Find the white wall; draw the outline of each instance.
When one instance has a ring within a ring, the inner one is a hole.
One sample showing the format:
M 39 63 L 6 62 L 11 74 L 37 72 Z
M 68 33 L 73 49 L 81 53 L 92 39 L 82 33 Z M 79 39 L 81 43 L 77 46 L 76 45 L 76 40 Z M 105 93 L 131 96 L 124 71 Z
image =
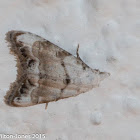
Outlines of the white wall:
M 13 1 L 5 0 L 0 2 L 0 102 L 0 133 L 17 133 L 21 134 L 34 133 L 45 133 L 48 140 L 140 140 L 140 84 L 140 45 L 140 1 L 136 0 L 58 0 L 11 0 Z M 40 105 L 24 108 L 15 108 L 7 106 L 3 101 L 3 97 L 9 88 L 10 83 L 16 79 L 16 62 L 14 56 L 9 53 L 9 49 L 4 39 L 6 33 L 10 30 L 23 30 L 35 33 L 56 44 L 66 50 L 75 55 L 77 44 L 80 43 L 80 57 L 91 67 L 112 73 L 110 77 L 102 82 L 99 88 L 94 89 L 89 92 L 76 97 L 58 101 L 49 104 L 47 112 L 45 109 L 45 105 Z

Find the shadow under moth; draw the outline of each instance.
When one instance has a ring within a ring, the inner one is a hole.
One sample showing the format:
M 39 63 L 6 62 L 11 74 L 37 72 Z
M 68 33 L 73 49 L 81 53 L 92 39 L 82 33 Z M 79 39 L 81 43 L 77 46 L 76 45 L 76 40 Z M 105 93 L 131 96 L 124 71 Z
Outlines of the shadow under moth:
M 11 84 L 10 88 L 5 97 L 5 103 L 11 106 L 21 107 L 25 107 L 34 105 L 39 104 L 46 103 L 46 107 L 49 102 L 55 101 L 66 98 L 72 97 L 88 91 L 93 88 L 97 87 L 102 80 L 110 75 L 109 73 L 105 72 L 101 72 L 98 70 L 91 68 L 83 62 L 79 56 L 78 52 L 79 46 L 77 49 L 77 57 L 74 56 L 61 48 L 46 40 L 34 34 L 28 32 L 18 31 L 9 31 L 6 35 L 6 40 L 8 41 L 11 52 L 13 54 L 16 56 L 17 64 L 17 77 L 15 82 Z

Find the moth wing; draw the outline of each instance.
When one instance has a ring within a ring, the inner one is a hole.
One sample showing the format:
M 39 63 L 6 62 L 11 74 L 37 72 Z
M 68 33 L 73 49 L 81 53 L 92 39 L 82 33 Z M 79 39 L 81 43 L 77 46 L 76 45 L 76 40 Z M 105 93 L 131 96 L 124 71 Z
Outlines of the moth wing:
M 60 99 L 76 96 L 81 93 L 83 93 L 93 88 L 94 87 L 98 86 L 99 82 L 104 78 L 102 77 L 107 77 L 109 74 L 105 72 L 101 72 L 97 70 L 92 69 L 84 63 L 81 59 L 77 58 L 71 54 L 61 48 L 46 40 L 36 35 L 27 32 L 17 31 L 8 32 L 6 39 L 9 43 L 10 48 L 12 53 L 16 56 L 17 60 L 17 77 L 16 81 L 12 84 L 10 89 L 5 97 L 5 102 L 10 105 L 15 106 L 29 106 L 42 103 L 47 103 L 52 101 L 56 101 Z

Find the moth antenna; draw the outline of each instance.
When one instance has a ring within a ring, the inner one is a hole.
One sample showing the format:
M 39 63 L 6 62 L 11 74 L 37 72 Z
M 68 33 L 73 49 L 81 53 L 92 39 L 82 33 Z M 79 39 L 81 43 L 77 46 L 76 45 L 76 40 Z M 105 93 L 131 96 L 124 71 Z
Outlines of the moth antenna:
M 46 103 L 45 107 L 45 111 L 46 109 L 47 111 L 48 103 Z
M 76 54 L 77 54 L 77 58 L 83 62 L 84 61 L 80 58 L 79 53 L 79 45 L 78 43 Z
M 79 58 L 80 60 L 79 51 L 79 45 L 78 43 L 76 54 L 77 54 L 77 58 Z

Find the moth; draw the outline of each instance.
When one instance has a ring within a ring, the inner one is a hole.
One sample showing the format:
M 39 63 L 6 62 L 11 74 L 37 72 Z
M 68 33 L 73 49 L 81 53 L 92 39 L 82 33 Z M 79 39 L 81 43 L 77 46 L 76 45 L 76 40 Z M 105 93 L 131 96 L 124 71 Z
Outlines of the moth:
M 46 108 L 49 102 L 51 102 L 66 98 L 73 97 L 86 92 L 98 86 L 101 81 L 110 75 L 109 73 L 105 72 L 100 72 L 99 70 L 90 68 L 89 66 L 82 61 L 78 53 L 79 45 L 76 53 L 77 57 L 73 56 L 73 55 L 54 44 L 37 35 L 28 32 L 20 31 L 9 31 L 6 35 L 6 40 L 9 44 L 10 50 L 13 55 L 15 55 L 17 62 L 17 77 L 15 82 L 11 84 L 10 88 L 5 97 L 5 103 L 10 106 L 23 107 L 31 106 L 39 104 L 46 103 Z

